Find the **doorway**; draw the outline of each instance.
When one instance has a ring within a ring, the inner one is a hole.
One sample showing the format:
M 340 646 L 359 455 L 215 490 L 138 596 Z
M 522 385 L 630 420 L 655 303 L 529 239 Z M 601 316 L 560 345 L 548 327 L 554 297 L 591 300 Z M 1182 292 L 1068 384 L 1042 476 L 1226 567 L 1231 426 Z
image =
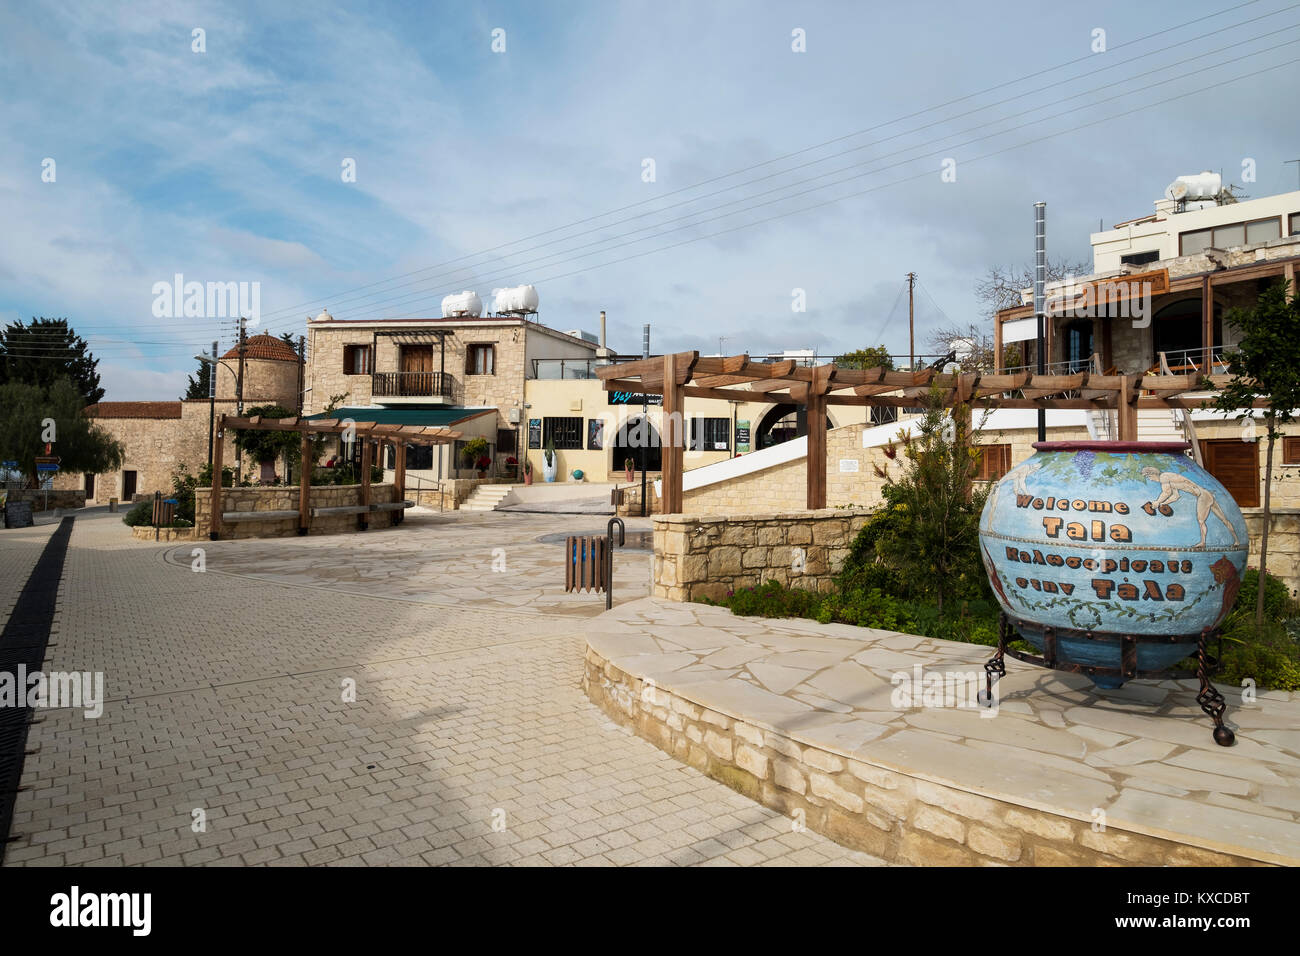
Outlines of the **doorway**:
M 1260 493 L 1259 451 L 1257 442 L 1246 442 L 1236 439 L 1201 440 L 1204 468 L 1225 487 L 1240 507 L 1260 507 Z
M 128 503 L 132 502 L 137 492 L 137 472 L 133 470 L 123 470 L 123 486 L 122 499 L 124 503 Z
M 95 496 L 95 475 L 91 473 L 84 474 L 84 483 L 85 499 L 87 503 L 93 501 Z
M 432 345 L 401 345 L 400 365 L 402 374 L 399 392 L 402 395 L 421 396 L 433 396 L 433 356 Z
M 660 437 L 652 422 L 646 419 L 642 427 L 642 415 L 627 420 L 617 433 L 613 447 L 613 470 L 622 470 L 625 459 L 632 458 L 637 471 L 656 472 L 662 470 L 662 453 Z

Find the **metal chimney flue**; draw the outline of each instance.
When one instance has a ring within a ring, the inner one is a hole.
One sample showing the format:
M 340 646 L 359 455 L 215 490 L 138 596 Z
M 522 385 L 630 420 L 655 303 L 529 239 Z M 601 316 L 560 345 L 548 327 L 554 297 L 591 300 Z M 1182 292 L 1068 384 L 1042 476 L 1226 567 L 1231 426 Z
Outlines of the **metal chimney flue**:
M 603 351 L 606 347 L 606 312 L 601 309 L 600 314 L 599 341 L 599 348 Z

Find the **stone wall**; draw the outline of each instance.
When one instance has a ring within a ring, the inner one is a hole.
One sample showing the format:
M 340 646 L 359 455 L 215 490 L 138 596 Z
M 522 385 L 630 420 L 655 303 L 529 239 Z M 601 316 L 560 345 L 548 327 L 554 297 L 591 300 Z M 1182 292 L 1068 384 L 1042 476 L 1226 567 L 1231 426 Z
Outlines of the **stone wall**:
M 1300 508 L 1271 509 L 1269 532 L 1268 573 L 1282 579 L 1289 588 L 1293 597 L 1300 598 Z M 1259 564 L 1261 536 L 1263 525 L 1263 509 L 1247 508 L 1243 513 L 1251 540 L 1251 549 L 1248 561 L 1249 567 L 1258 568 Z
M 831 589 L 833 577 L 843 564 L 852 541 L 872 513 L 867 509 L 828 509 L 817 511 L 778 513 L 741 517 L 678 515 L 661 515 L 653 518 L 654 561 L 653 566 L 653 596 L 686 603 L 700 597 L 718 598 L 735 589 L 754 586 L 771 579 L 793 587 L 825 592 Z
M 84 507 L 86 503 L 84 490 L 54 489 L 47 491 L 36 489 L 23 489 L 8 492 L 7 497 L 8 502 L 17 502 L 26 501 L 31 502 L 33 512 L 58 509 L 76 509 Z
M 743 794 L 844 845 L 904 864 L 955 866 L 990 865 L 1049 866 L 1152 865 L 1220 866 L 1255 865 L 1256 861 L 1110 826 L 1099 833 L 1090 821 L 985 796 L 814 746 L 761 723 L 706 709 L 688 698 L 629 675 L 588 647 L 582 681 L 584 692 L 610 717 L 672 755 Z
M 223 512 L 247 512 L 297 510 L 299 502 L 299 488 L 295 486 L 275 486 L 271 487 L 241 487 L 222 489 Z M 221 539 L 290 536 L 298 534 L 298 520 L 296 516 L 291 518 L 230 522 L 222 522 Z M 311 507 L 323 508 L 357 505 L 361 504 L 361 485 L 340 485 L 336 486 L 313 486 L 310 490 Z M 328 534 L 354 531 L 358 529 L 358 514 L 311 517 L 310 534 Z M 195 536 L 206 539 L 211 531 L 211 489 L 198 488 L 196 492 Z M 371 503 L 385 503 L 394 501 L 395 487 L 391 484 L 379 483 L 371 485 Z M 365 515 L 370 530 L 391 526 L 394 512 L 374 512 Z

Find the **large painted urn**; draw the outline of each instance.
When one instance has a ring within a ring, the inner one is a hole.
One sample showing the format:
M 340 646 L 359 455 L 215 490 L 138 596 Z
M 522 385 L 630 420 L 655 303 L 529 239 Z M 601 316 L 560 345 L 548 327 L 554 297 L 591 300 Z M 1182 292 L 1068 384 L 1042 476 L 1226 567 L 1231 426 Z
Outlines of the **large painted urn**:
M 1240 510 L 1222 484 L 1187 456 L 1185 443 L 1079 441 L 1036 443 L 1036 454 L 1009 472 L 993 489 L 983 510 L 980 527 L 982 557 L 994 591 L 1012 626 L 1041 652 L 1050 641 L 1052 656 L 1089 675 L 1099 687 L 1117 687 L 1138 671 L 1161 671 L 1196 652 L 1198 640 L 1218 626 L 1234 604 L 1248 554 L 1249 538 Z M 1121 661 L 1126 645 L 1137 660 Z M 1090 673 L 1090 668 L 1104 668 L 1111 673 Z

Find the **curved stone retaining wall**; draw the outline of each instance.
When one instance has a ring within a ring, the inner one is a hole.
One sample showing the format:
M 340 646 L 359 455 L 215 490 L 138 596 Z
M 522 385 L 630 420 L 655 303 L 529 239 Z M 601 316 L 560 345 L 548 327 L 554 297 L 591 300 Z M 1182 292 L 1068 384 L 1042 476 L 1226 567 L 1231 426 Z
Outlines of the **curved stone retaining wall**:
M 1258 861 L 1115 828 L 1095 829 L 1093 822 L 977 794 L 902 771 L 870 764 L 806 743 L 756 722 L 713 711 L 623 671 L 588 647 L 582 684 L 589 698 L 615 721 L 713 778 L 791 818 L 792 826 L 804 825 L 839 842 L 889 860 L 914 865 L 1010 865 L 1043 866 L 1116 865 L 1255 865 Z

